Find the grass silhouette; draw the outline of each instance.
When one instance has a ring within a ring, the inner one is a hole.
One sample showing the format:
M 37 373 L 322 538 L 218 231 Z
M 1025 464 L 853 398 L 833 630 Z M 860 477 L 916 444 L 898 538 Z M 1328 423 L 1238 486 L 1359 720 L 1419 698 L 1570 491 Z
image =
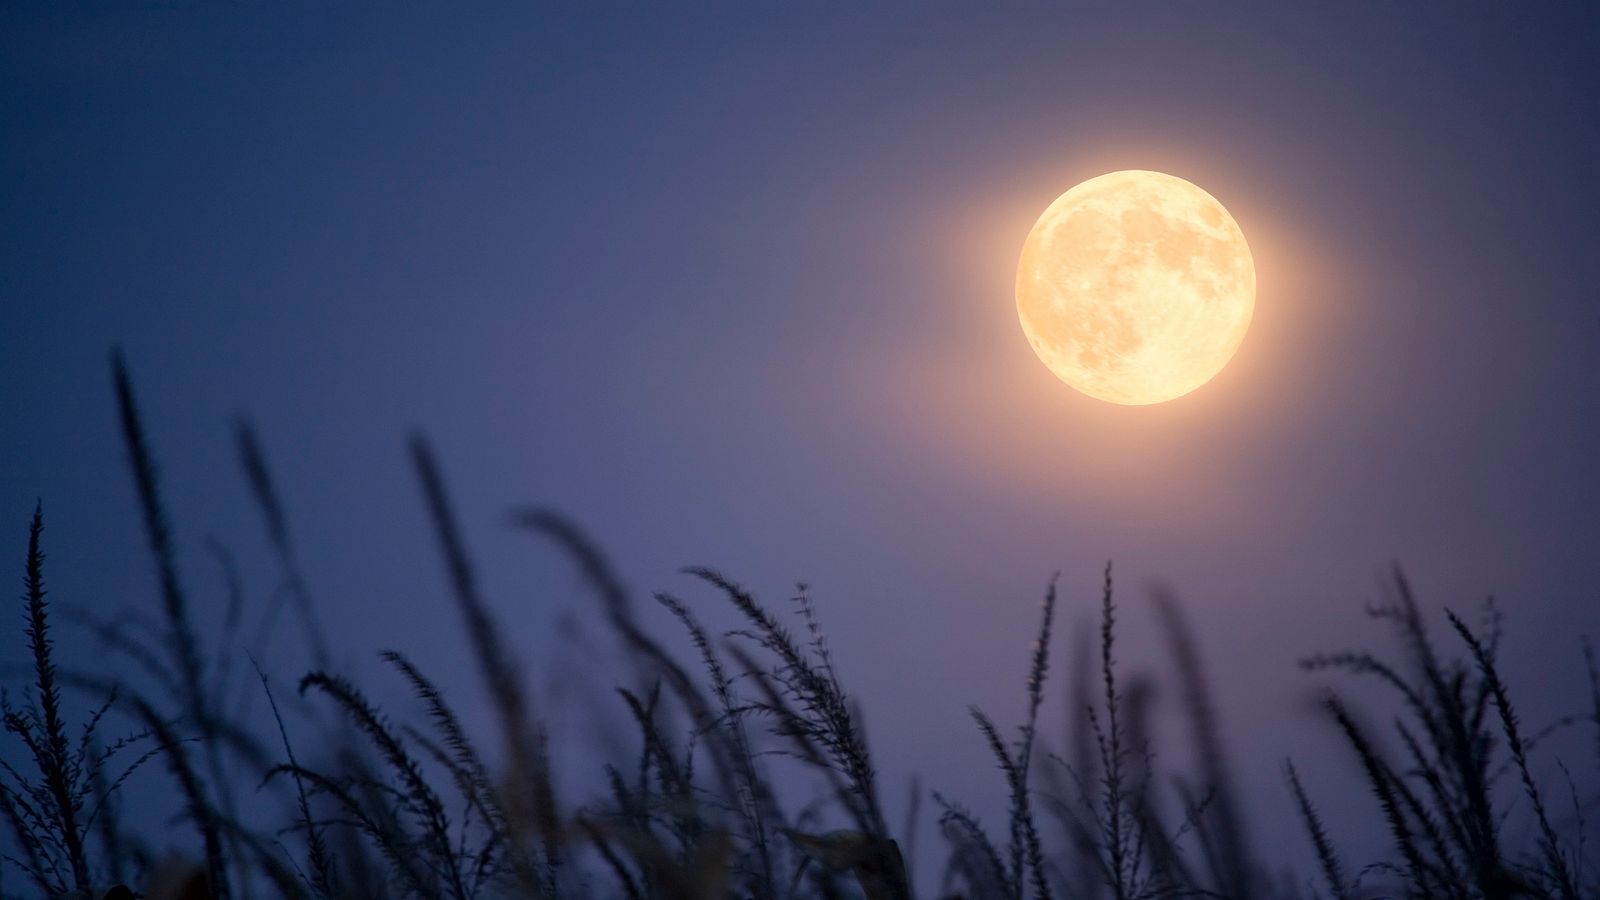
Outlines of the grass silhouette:
M 513 648 L 503 639 L 460 534 L 441 468 L 424 437 L 411 439 L 412 464 L 499 733 L 474 735 L 430 675 L 398 650 L 380 657 L 425 710 L 423 722 L 395 721 L 336 666 L 293 541 L 289 518 L 256 432 L 242 420 L 234 428 L 239 460 L 283 579 L 264 621 L 290 611 L 315 670 L 245 676 L 229 645 L 243 615 L 232 589 L 222 639 L 209 647 L 194 624 L 151 446 L 121 354 L 111 364 L 121 429 L 161 601 L 160 619 L 75 617 L 133 679 L 58 669 L 44 578 L 43 505 L 31 517 L 23 566 L 26 667 L 19 669 L 21 702 L 3 696 L 6 747 L 0 785 L 0 895 L 68 897 L 419 898 L 627 898 L 633 900 L 831 897 L 908 900 L 915 894 L 909 866 L 921 787 L 898 834 L 889 826 L 861 710 L 840 676 L 815 602 L 802 584 L 786 617 L 719 571 L 698 566 L 684 571 L 730 606 L 744 626 L 722 636 L 708 630 L 690 602 L 665 592 L 652 598 L 678 622 L 699 659 L 686 664 L 640 624 L 632 599 L 596 543 L 568 518 L 540 509 L 513 510 L 510 525 L 561 548 L 593 593 L 632 670 L 615 695 L 636 729 L 637 758 L 603 766 L 606 790 L 588 799 L 563 797 L 551 750 L 557 738 L 535 708 Z M 1577 900 L 1600 892 L 1583 840 L 1583 804 L 1567 778 L 1576 813 L 1560 823 L 1529 759 L 1552 730 L 1577 725 L 1596 728 L 1595 766 L 1600 770 L 1600 676 L 1586 646 L 1591 708 L 1529 734 L 1497 664 L 1503 620 L 1491 605 L 1478 627 L 1447 611 L 1449 648 L 1434 640 L 1404 574 L 1394 572 L 1392 601 L 1368 611 L 1400 638 L 1399 663 L 1360 649 L 1313 655 L 1301 667 L 1375 679 L 1396 694 L 1401 710 L 1385 742 L 1339 694 L 1328 694 L 1322 708 L 1363 774 L 1374 825 L 1389 837 L 1393 854 L 1352 869 L 1290 760 L 1283 775 L 1318 871 L 1287 876 L 1252 848 L 1197 644 L 1175 600 L 1158 596 L 1156 606 L 1186 717 L 1195 770 L 1158 785 L 1149 718 L 1151 681 L 1119 670 L 1116 587 L 1108 564 L 1100 580 L 1099 629 L 1079 635 L 1064 670 L 1070 737 L 1058 753 L 1044 746 L 1037 728 L 1050 688 L 1060 577 L 1048 582 L 1022 694 L 1023 716 L 1012 738 L 986 711 L 971 709 L 977 735 L 997 762 L 1008 815 L 994 836 L 948 791 L 932 791 L 946 845 L 944 894 L 1003 900 L 1355 897 Z M 155 759 L 165 762 L 194 848 L 191 860 L 159 859 L 116 799 L 131 779 L 156 779 Z M 1527 808 L 1537 829 L 1530 846 L 1506 824 L 1511 807 Z M 780 787 L 808 775 L 822 792 L 805 805 Z M 81 695 L 91 709 L 74 737 L 68 708 Z M 129 735 L 101 738 L 113 713 L 134 724 Z M 313 740 L 290 726 L 322 712 Z M 270 721 L 237 699 L 264 696 Z M 245 807 L 236 792 L 258 784 L 260 797 Z M 214 553 L 235 585 L 229 555 Z M 299 691 L 273 691 L 279 677 Z

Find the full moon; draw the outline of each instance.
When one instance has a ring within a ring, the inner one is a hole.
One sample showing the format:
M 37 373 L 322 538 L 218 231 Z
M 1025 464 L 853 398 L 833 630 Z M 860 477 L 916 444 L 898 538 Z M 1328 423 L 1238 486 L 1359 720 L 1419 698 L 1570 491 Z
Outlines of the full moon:
M 1233 356 L 1249 327 L 1255 303 L 1256 276 L 1252 256 L 1240 227 L 1224 207 L 1206 191 L 1180 178 L 1152 171 L 1126 170 L 1098 176 L 1074 186 L 1049 205 L 1034 225 L 1023 246 L 1016 279 L 1016 301 L 1022 327 L 1035 353 L 1055 375 L 1085 395 L 1124 405 L 1151 405 L 1183 396 L 1211 380 Z

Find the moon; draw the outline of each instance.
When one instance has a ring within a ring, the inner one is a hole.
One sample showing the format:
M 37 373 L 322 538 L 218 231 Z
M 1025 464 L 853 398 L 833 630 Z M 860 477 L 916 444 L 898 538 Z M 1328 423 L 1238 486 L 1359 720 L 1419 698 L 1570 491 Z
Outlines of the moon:
M 1123 170 L 1088 179 L 1059 196 L 1037 219 L 1023 246 L 1016 277 L 1016 301 L 1022 328 L 1035 353 L 1056 376 L 1084 394 L 1119 405 L 1158 404 L 1187 394 L 1211 380 L 1232 358 L 1247 332 L 1255 307 L 1256 277 L 1253 259 L 1241 228 L 1220 202 L 1198 186 L 1172 175 L 1146 170 Z

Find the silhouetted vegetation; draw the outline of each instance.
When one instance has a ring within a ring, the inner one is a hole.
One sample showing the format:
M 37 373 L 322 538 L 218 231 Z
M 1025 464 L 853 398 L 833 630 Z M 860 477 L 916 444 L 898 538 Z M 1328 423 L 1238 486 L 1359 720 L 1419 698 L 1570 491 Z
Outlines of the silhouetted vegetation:
M 380 657 L 425 713 L 421 722 L 396 721 L 335 666 L 265 452 L 248 423 L 235 426 L 241 463 L 283 580 L 263 618 L 285 609 L 297 618 L 314 672 L 271 672 L 239 653 L 242 593 L 228 553 L 212 548 L 229 588 L 221 636 L 209 645 L 193 620 L 151 447 L 123 359 L 112 362 L 121 429 L 161 600 L 159 616 L 73 617 L 128 674 L 63 671 L 54 657 L 44 563 L 44 507 L 33 510 L 23 560 L 23 682 L 0 703 L 10 744 L 0 755 L 0 894 L 23 897 L 566 898 L 613 896 L 637 900 L 864 896 L 870 900 L 910 900 L 919 787 L 900 830 L 891 829 L 860 709 L 840 676 L 815 603 L 803 584 L 786 610 L 762 602 L 725 574 L 701 566 L 684 570 L 742 619 L 743 628 L 716 635 L 688 600 L 662 592 L 652 598 L 680 624 L 698 659 L 686 664 L 640 623 L 634 601 L 596 545 L 569 519 L 541 509 L 515 509 L 510 524 L 558 547 L 574 562 L 630 662 L 614 692 L 636 731 L 637 756 L 602 765 L 606 791 L 579 802 L 561 792 L 550 729 L 481 589 L 436 459 L 423 437 L 412 439 L 411 460 L 499 733 L 471 734 L 442 688 L 408 655 L 393 649 Z M 1491 604 L 1477 627 L 1447 611 L 1448 645 L 1435 641 L 1405 576 L 1395 571 L 1392 601 L 1368 611 L 1400 638 L 1398 663 L 1360 649 L 1309 656 L 1302 667 L 1375 679 L 1394 692 L 1400 706 L 1386 741 L 1337 693 L 1324 698 L 1330 738 L 1342 741 L 1365 779 L 1373 820 L 1393 845 L 1389 856 L 1352 868 L 1291 761 L 1283 773 L 1318 871 L 1294 874 L 1253 852 L 1198 649 L 1178 604 L 1157 600 L 1196 766 L 1167 785 L 1157 778 L 1148 678 L 1125 676 L 1117 659 L 1118 607 L 1109 563 L 1099 583 L 1099 627 L 1066 653 L 1067 744 L 1053 752 L 1040 739 L 1063 592 L 1059 578 L 1047 584 L 1015 733 L 974 707 L 975 735 L 994 755 L 1009 814 L 992 833 L 948 790 L 932 791 L 947 848 L 945 881 L 919 893 L 1019 900 L 1207 898 L 1394 897 L 1475 900 L 1600 897 L 1583 835 L 1585 804 L 1570 773 L 1558 790 L 1537 780 L 1530 758 L 1556 728 L 1594 727 L 1600 772 L 1600 676 L 1586 647 L 1592 708 L 1528 733 L 1497 663 L 1503 620 Z M 160 778 L 153 760 L 164 762 L 179 807 L 131 818 L 118 800 L 131 778 Z M 190 858 L 163 858 L 144 829 L 174 813 L 190 833 Z M 1531 819 L 1531 841 L 1507 823 L 1514 806 Z M 808 801 L 789 788 L 805 776 L 819 787 Z M 128 723 L 128 733 L 104 737 L 114 716 Z M 255 788 L 247 816 L 235 794 Z

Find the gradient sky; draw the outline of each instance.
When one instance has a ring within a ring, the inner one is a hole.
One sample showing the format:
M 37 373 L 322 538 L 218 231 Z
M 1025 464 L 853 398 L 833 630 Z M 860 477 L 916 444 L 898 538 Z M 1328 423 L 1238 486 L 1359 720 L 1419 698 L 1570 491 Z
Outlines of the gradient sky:
M 34 498 L 44 497 L 55 599 L 103 610 L 157 603 L 116 426 L 106 357 L 121 344 L 135 373 L 196 595 L 222 594 L 202 541 L 214 535 L 239 554 L 257 606 L 275 580 L 226 424 L 242 411 L 260 426 L 296 525 L 307 568 L 348 668 L 377 678 L 373 650 L 407 649 L 471 707 L 480 695 L 405 456 L 404 434 L 419 427 L 434 439 L 501 618 L 544 684 L 569 694 L 605 687 L 579 686 L 575 637 L 597 618 L 565 561 L 504 526 L 506 509 L 530 501 L 569 511 L 601 540 L 635 589 L 668 589 L 715 608 L 677 567 L 711 563 L 777 602 L 802 578 L 812 584 L 847 683 L 863 702 L 894 810 L 910 771 L 997 821 L 1003 786 L 965 712 L 970 702 L 1014 722 L 1042 587 L 1060 569 L 1067 622 L 1089 621 L 1104 560 L 1116 559 L 1125 611 L 1125 663 L 1165 671 L 1144 591 L 1165 582 L 1183 596 L 1208 656 L 1262 849 L 1271 859 L 1301 859 L 1278 769 L 1293 754 L 1349 847 L 1369 803 L 1328 729 L 1305 710 L 1315 681 L 1293 667 L 1302 654 L 1385 639 L 1361 614 L 1391 560 L 1404 562 L 1429 604 L 1471 610 L 1491 592 L 1509 613 L 1508 677 L 1528 719 L 1541 723 L 1582 703 L 1579 633 L 1600 631 L 1600 173 L 1600 7 L 1345 4 L 1028 6 L 743 4 L 665 11 L 534 4 L 467 16 L 451 8 L 4 10 L 0 19 L 0 496 L 18 566 Z M 1092 175 L 1125 167 L 1163 170 L 1199 184 L 1226 204 L 1248 237 L 1260 272 L 1256 320 L 1230 367 L 1198 392 L 1158 407 L 1114 407 L 1074 393 L 1037 362 L 1019 330 L 1011 289 L 1018 249 L 1037 215 L 1059 192 Z M 289 679 L 304 660 L 285 644 L 272 662 Z M 84 665 L 95 664 L 83 640 L 62 639 Z

